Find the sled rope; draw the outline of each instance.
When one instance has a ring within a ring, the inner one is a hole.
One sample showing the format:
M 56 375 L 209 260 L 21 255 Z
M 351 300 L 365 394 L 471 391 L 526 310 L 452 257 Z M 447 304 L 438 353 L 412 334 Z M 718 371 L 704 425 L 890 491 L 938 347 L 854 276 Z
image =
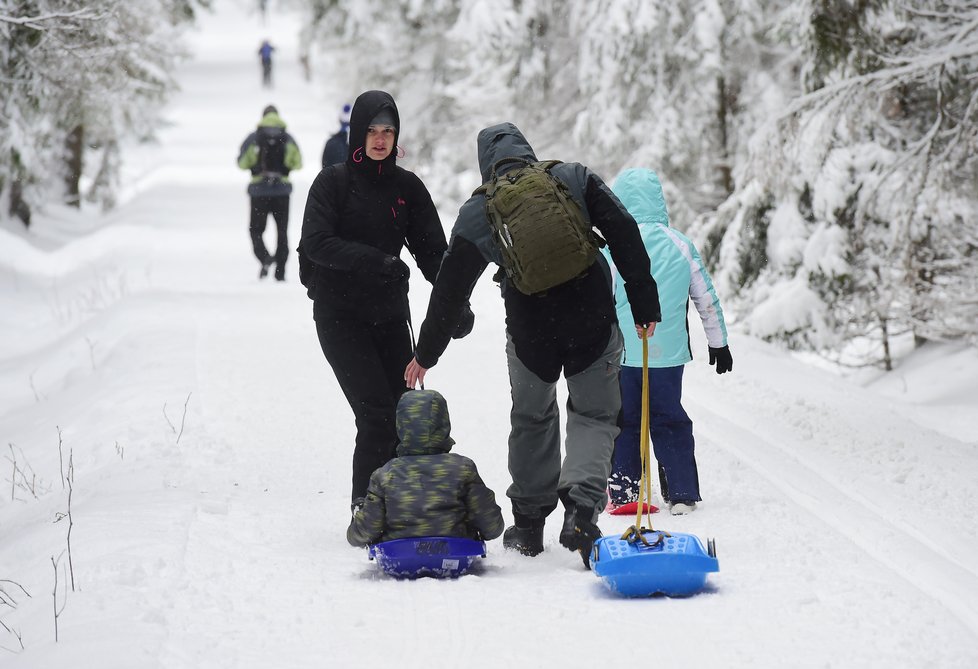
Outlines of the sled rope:
M 621 536 L 621 539 L 633 544 L 641 542 L 647 548 L 654 548 L 663 544 L 665 539 L 673 536 L 665 531 L 656 531 L 646 528 L 633 525 L 627 529 L 625 533 Z M 644 536 L 648 533 L 654 533 L 658 535 L 654 542 L 650 543 Z
M 623 540 L 636 540 L 629 538 L 637 536 L 644 544 L 649 545 L 642 536 L 644 530 L 652 531 L 651 512 L 651 455 L 650 450 L 649 401 L 648 348 L 647 328 L 642 327 L 643 362 L 642 369 L 642 403 L 640 432 L 641 476 L 637 503 L 635 524 L 622 535 Z M 648 522 L 647 528 L 642 525 L 643 508 Z

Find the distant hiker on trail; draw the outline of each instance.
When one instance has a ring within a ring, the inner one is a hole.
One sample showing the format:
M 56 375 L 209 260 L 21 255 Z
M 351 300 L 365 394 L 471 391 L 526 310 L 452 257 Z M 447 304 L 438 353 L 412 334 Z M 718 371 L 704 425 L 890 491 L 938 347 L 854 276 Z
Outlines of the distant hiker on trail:
M 290 171 L 302 168 L 301 156 L 295 140 L 285 131 L 286 125 L 272 104 L 265 108 L 257 129 L 246 138 L 239 151 L 238 162 L 239 167 L 251 171 L 252 178 L 247 190 L 250 197 L 250 232 L 254 253 L 261 265 L 259 278 L 265 278 L 271 265 L 275 264 L 275 278 L 280 281 L 285 280 L 285 267 L 289 249 L 287 234 L 290 198 L 292 186 L 288 178 Z M 263 241 L 263 237 L 269 213 L 273 216 L 277 229 L 277 245 L 274 257 L 270 255 Z
M 549 229 L 549 238 L 538 237 L 521 252 L 514 241 L 506 252 L 529 253 L 575 245 L 566 220 L 573 217 L 593 236 L 592 224 L 603 234 L 624 277 L 634 316 L 633 323 L 653 331 L 660 316 L 656 287 L 635 221 L 596 174 L 580 163 L 547 163 L 549 172 L 557 181 L 563 215 L 555 217 L 536 207 L 558 201 L 554 195 L 519 190 L 534 174 L 535 154 L 519 129 L 508 122 L 483 129 L 477 136 L 479 163 L 486 191 L 480 188 L 460 209 L 417 342 L 416 355 L 403 373 L 407 387 L 415 387 L 445 351 L 475 283 L 490 261 L 510 271 L 497 273 L 506 308 L 507 354 L 512 398 L 509 467 L 513 482 L 506 494 L 511 498 L 515 524 L 505 531 L 503 545 L 532 557 L 543 551 L 544 521 L 560 501 L 566 509 L 559 543 L 581 554 L 586 566 L 591 546 L 600 533 L 595 520 L 606 505 L 606 490 L 620 406 L 618 371 L 623 343 L 610 290 L 608 268 L 592 242 L 580 273 L 543 291 L 527 294 L 521 288 L 532 271 L 548 271 L 548 264 L 530 258 L 517 272 L 495 240 L 487 212 L 489 199 L 507 198 L 493 209 L 515 236 L 517 223 L 529 223 L 530 232 Z M 565 460 L 561 463 L 561 423 L 555 387 L 563 371 L 569 395 Z M 569 257 L 552 266 L 573 266 Z M 504 175 L 497 183 L 494 174 Z
M 258 53 L 262 70 L 262 82 L 265 87 L 272 87 L 272 54 L 275 50 L 268 40 L 264 40 L 259 48 Z
M 461 537 L 482 540 L 493 540 L 503 532 L 504 521 L 493 492 L 483 482 L 474 463 L 470 458 L 450 452 L 454 442 L 450 435 L 450 420 L 446 400 L 434 389 L 405 392 L 397 405 L 396 424 L 399 441 L 396 456 L 371 475 L 364 506 L 355 512 L 347 532 L 347 539 L 352 546 L 364 546 L 394 539 L 433 536 Z
M 344 104 L 339 115 L 340 129 L 328 139 L 325 145 L 322 160 L 322 167 L 325 168 L 333 164 L 341 163 L 345 161 L 349 152 L 349 133 L 351 106 L 348 104 Z
M 648 169 L 628 169 L 617 178 L 612 190 L 636 220 L 652 265 L 652 274 L 657 284 L 663 319 L 649 341 L 649 430 L 658 469 L 662 496 L 674 515 L 692 512 L 701 498 L 695 457 L 692 423 L 681 403 L 684 365 L 692 360 L 687 313 L 690 300 L 695 305 L 707 336 L 709 361 L 719 375 L 731 371 L 733 366 L 722 309 L 710 276 L 694 244 L 683 234 L 671 227 L 661 184 L 655 172 Z M 641 475 L 640 441 L 643 351 L 641 341 L 627 326 L 631 319 L 629 302 L 622 279 L 612 262 L 618 318 L 625 337 L 625 346 L 620 379 L 622 399 L 622 430 L 616 441 L 609 490 L 611 510 L 637 500 Z
M 399 258 L 405 245 L 428 282 L 434 283 L 447 244 L 439 217 L 428 190 L 416 175 L 396 165 L 400 120 L 394 100 L 387 92 L 372 90 L 359 95 L 351 112 L 349 150 L 345 162 L 322 169 L 309 190 L 299 247 L 300 278 L 314 304 L 313 315 L 321 347 L 354 414 L 357 432 L 353 456 L 352 507 L 362 506 L 371 473 L 394 457 L 398 439 L 394 424 L 397 402 L 406 389 L 402 371 L 413 355 L 408 294 L 410 268 Z M 468 334 L 460 328 L 456 336 Z M 473 318 L 469 310 L 469 330 Z

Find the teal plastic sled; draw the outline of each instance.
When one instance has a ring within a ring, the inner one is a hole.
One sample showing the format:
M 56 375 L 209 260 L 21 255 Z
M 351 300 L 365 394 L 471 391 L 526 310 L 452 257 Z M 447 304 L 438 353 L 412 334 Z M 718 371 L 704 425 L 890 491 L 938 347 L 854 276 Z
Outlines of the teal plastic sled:
M 384 572 L 397 578 L 407 578 L 412 579 L 427 576 L 439 578 L 455 578 L 467 572 L 479 558 L 486 558 L 486 544 L 482 541 L 457 537 L 432 536 L 391 540 L 371 545 L 368 552 L 368 559 L 376 561 Z
M 646 597 L 658 594 L 669 596 L 689 596 L 705 588 L 707 573 L 720 571 L 714 541 L 710 538 L 706 551 L 698 538 L 692 534 L 674 533 L 643 529 L 640 536 L 634 534 L 626 540 L 616 536 L 603 536 L 595 542 L 590 558 L 591 568 L 611 591 L 626 597 Z

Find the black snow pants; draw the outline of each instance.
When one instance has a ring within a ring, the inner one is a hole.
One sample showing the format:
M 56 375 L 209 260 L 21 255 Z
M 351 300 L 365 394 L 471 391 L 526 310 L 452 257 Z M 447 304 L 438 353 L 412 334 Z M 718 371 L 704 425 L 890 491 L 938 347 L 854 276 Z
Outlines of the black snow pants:
M 409 325 L 405 319 L 379 325 L 317 312 L 316 329 L 322 349 L 354 414 L 357 432 L 353 457 L 352 500 L 365 497 L 370 477 L 373 471 L 395 457 L 398 440 L 395 425 L 396 406 L 402 394 L 407 390 L 403 377 L 405 368 L 413 356 Z
M 257 259 L 264 265 L 269 265 L 274 261 L 276 265 L 276 278 L 284 277 L 285 264 L 289 253 L 287 232 L 289 215 L 290 195 L 272 197 L 260 196 L 251 196 L 250 232 L 254 253 Z M 269 214 L 273 216 L 277 229 L 277 244 L 274 258 L 269 252 L 264 244 L 263 237 Z

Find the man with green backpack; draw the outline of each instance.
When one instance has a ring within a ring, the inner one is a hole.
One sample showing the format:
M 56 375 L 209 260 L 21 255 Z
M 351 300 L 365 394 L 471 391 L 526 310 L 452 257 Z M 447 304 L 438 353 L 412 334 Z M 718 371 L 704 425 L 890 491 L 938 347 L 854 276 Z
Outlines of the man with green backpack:
M 294 139 L 286 130 L 286 125 L 273 104 L 264 108 L 261 119 L 256 130 L 249 134 L 241 146 L 238 157 L 238 167 L 250 171 L 252 175 L 247 191 L 250 198 L 250 212 L 249 229 L 255 256 L 261 264 L 259 279 L 265 279 L 270 267 L 275 264 L 274 276 L 277 281 L 285 281 L 285 267 L 288 254 L 288 240 L 287 235 L 290 199 L 292 185 L 289 179 L 290 172 L 301 168 L 302 164 L 300 151 Z M 277 231 L 277 245 L 274 255 L 270 254 L 263 240 L 269 214 L 274 218 Z
M 521 131 L 509 122 L 483 129 L 478 136 L 478 155 L 484 184 L 462 205 L 435 283 L 413 359 L 404 372 L 409 389 L 417 385 L 446 349 L 474 286 L 489 263 L 496 263 L 506 311 L 507 353 L 512 399 L 508 463 L 513 482 L 508 490 L 515 523 L 504 532 L 504 546 L 531 557 L 543 551 L 544 520 L 561 502 L 566 510 L 558 541 L 569 550 L 580 552 L 586 567 L 592 544 L 601 533 L 595 522 L 606 501 L 606 488 L 621 402 L 618 375 L 622 348 L 607 264 L 597 250 L 606 243 L 624 282 L 637 330 L 651 335 L 660 317 L 657 290 L 635 221 L 599 177 L 581 163 L 539 162 Z M 560 419 L 555 386 L 563 372 L 569 396 L 565 456 L 561 462 Z

